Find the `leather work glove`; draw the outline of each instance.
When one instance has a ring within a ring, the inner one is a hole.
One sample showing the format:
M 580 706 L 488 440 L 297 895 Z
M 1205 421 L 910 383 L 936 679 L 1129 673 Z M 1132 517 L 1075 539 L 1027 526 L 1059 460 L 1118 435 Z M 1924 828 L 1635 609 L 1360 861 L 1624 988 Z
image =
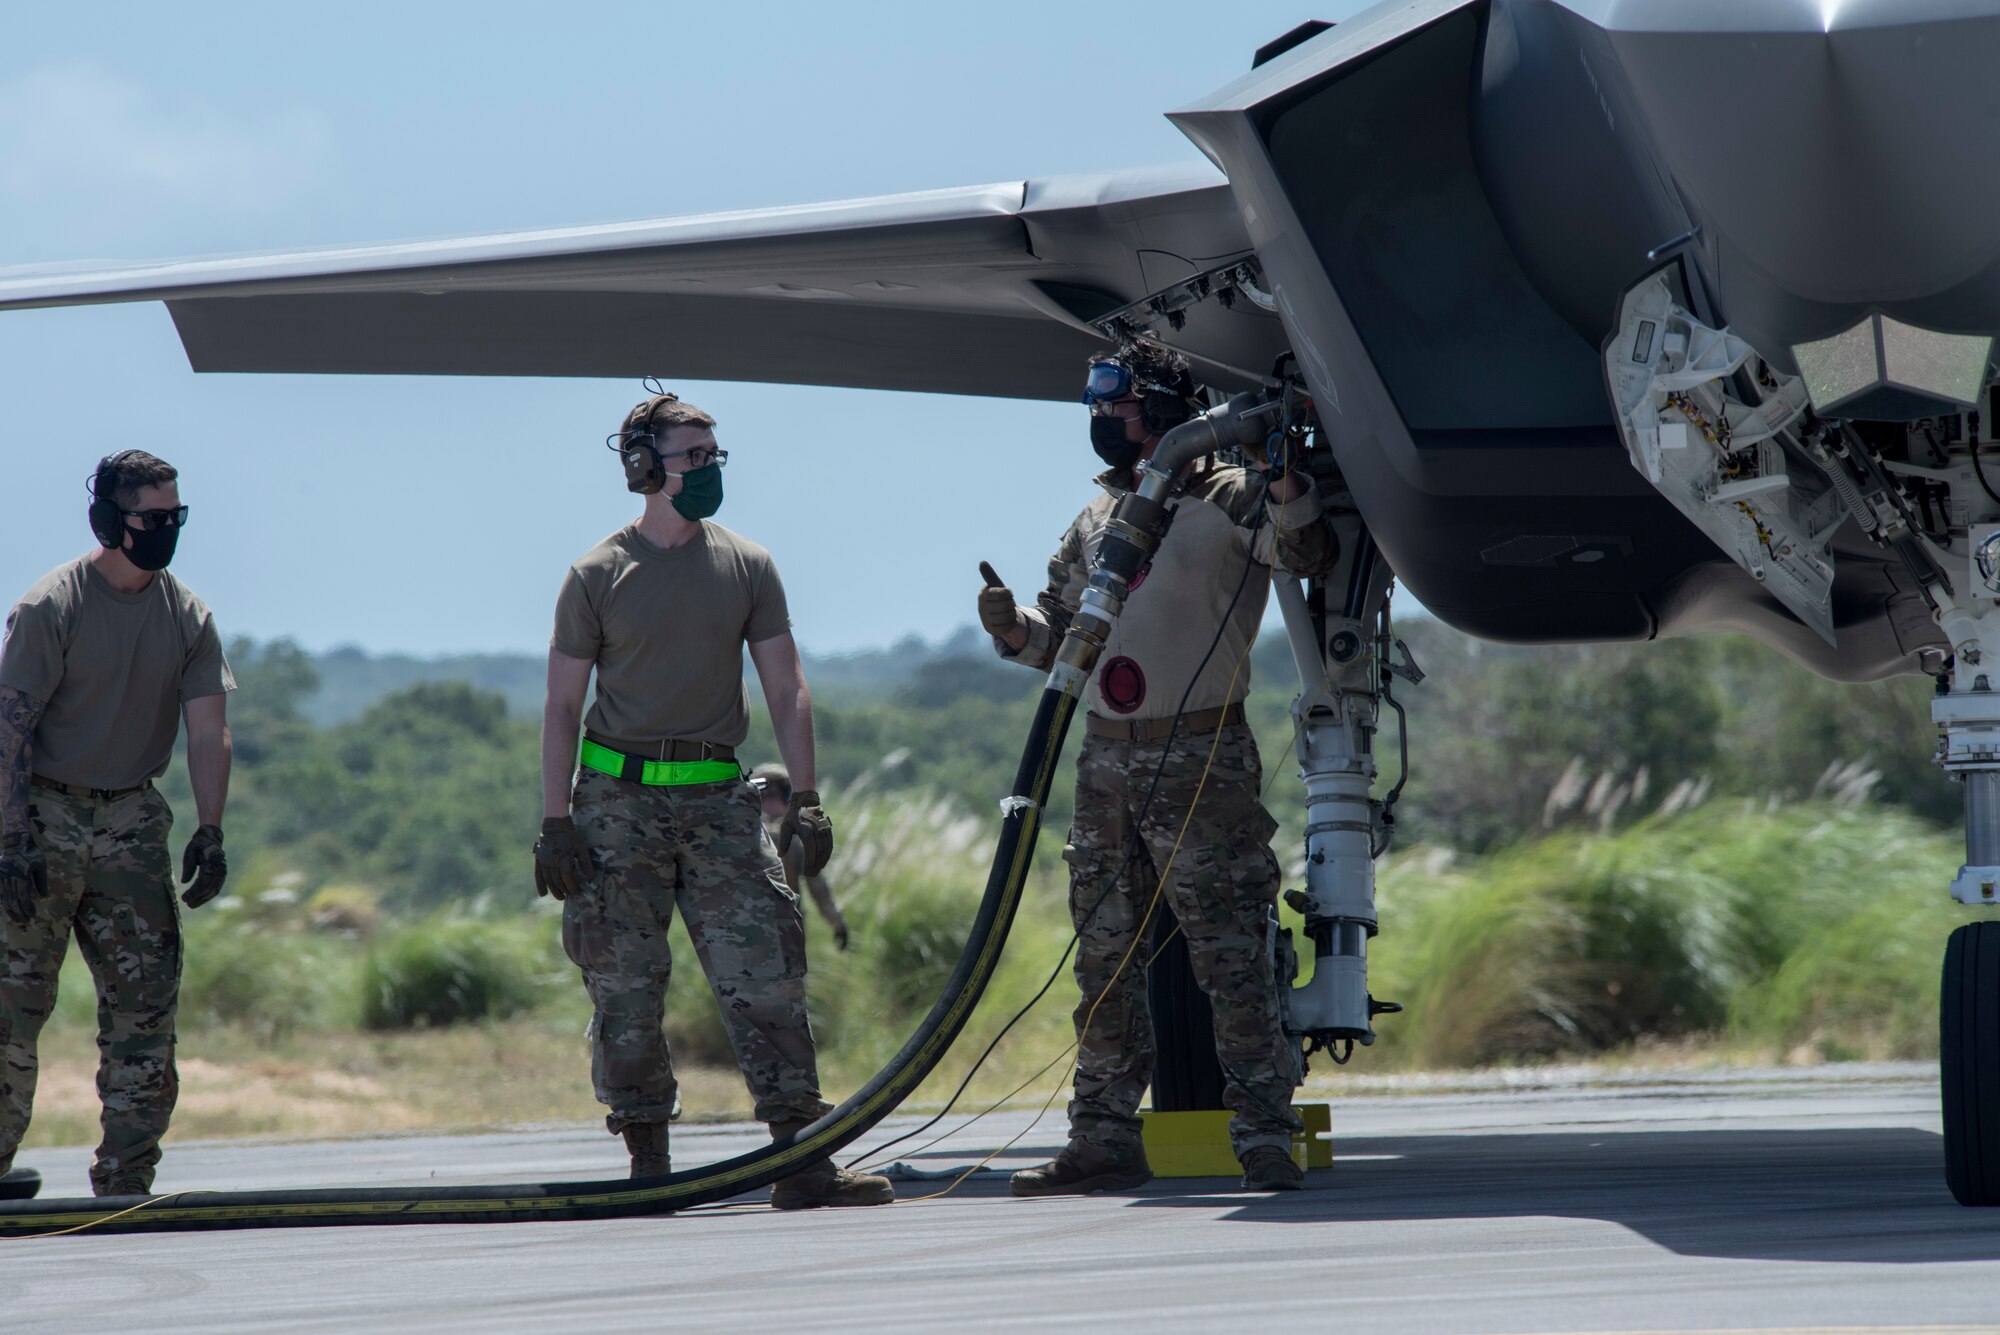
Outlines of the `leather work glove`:
M 801 875 L 809 877 L 821 873 L 833 852 L 833 834 L 831 821 L 821 808 L 819 794 L 813 790 L 796 790 L 791 797 L 778 831 L 777 847 L 786 848 L 794 837 L 798 839 L 801 858 Z
M 0 902 L 16 925 L 25 928 L 31 924 L 35 916 L 37 901 L 48 894 L 48 875 L 45 855 L 30 832 L 22 831 L 0 836 Z
M 1004 639 L 1013 633 L 1021 619 L 1013 593 L 1001 580 L 990 564 L 982 562 L 980 568 L 986 582 L 979 592 L 977 602 L 979 619 L 982 626 L 991 636 Z
M 540 835 L 534 846 L 536 887 L 538 896 L 549 896 L 559 902 L 581 892 L 590 865 L 587 847 L 570 816 L 545 818 Z
M 183 904 L 190 909 L 199 907 L 212 899 L 220 892 L 227 874 L 227 864 L 223 846 L 223 833 L 219 825 L 200 825 L 185 849 L 182 862 L 181 883 L 189 886 L 181 896 Z

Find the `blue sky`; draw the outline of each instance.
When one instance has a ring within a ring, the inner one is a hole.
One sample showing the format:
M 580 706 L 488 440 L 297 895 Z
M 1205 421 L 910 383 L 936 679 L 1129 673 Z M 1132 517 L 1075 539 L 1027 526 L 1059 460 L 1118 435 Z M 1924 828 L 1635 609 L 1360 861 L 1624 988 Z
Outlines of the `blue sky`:
M 1360 4 L 1321 5 L 867 5 L 414 4 L 25 6 L 10 14 L 0 61 L 0 266 L 281 249 L 683 214 L 1199 159 L 1162 115 L 1246 70 L 1255 47 L 1311 16 L 1338 20 Z M 101 453 L 139 445 L 176 463 L 194 516 L 174 568 L 214 606 L 225 633 L 402 651 L 540 650 L 565 565 L 636 511 L 602 439 L 640 390 L 627 381 L 193 375 L 160 304 L 0 313 L 0 603 L 89 546 L 82 482 Z M 823 653 L 941 634 L 971 619 L 979 559 L 990 559 L 1018 589 L 1031 589 L 1095 471 L 1079 407 L 857 391 L 690 382 L 675 387 L 718 416 L 732 459 L 721 521 L 767 544 L 784 572 L 801 643 Z

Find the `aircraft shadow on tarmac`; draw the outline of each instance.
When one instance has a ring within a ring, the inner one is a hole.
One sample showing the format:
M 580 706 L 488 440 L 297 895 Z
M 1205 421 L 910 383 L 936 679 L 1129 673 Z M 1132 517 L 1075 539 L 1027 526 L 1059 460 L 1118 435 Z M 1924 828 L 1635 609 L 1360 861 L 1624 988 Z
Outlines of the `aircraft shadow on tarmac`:
M 1617 1223 L 1679 1254 L 1705 1257 L 1809 1262 L 1930 1263 L 2000 1260 L 2000 1211 L 1957 1206 L 1943 1184 L 1941 1137 L 1908 1127 L 1839 1130 L 1617 1132 L 1355 1138 L 1337 1143 L 1336 1168 L 1311 1174 L 1307 1191 L 1246 1199 L 1223 1219 L 1278 1224 L 1532 1217 L 1592 1218 Z M 1222 1179 L 1155 1181 L 1131 1200 L 1136 1208 L 1215 1207 Z

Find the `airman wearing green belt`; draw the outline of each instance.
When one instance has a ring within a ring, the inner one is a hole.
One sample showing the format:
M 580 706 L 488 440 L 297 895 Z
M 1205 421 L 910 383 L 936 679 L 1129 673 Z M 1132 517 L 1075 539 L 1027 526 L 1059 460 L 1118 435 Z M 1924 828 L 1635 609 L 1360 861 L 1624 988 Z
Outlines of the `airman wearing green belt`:
M 637 404 L 610 441 L 625 466 L 628 488 L 646 497 L 640 520 L 605 539 L 570 568 L 558 598 L 549 658 L 543 739 L 544 825 L 535 849 L 537 889 L 562 901 L 564 949 L 579 968 L 595 1009 L 590 1034 L 594 1086 L 612 1132 L 624 1136 L 635 1178 L 670 1172 L 667 1134 L 677 1089 L 662 1020 L 672 966 L 666 930 L 678 907 L 722 1014 L 758 1118 L 780 1139 L 802 1129 L 831 1107 L 820 1095 L 805 989 L 805 934 L 800 905 L 760 819 L 760 798 L 734 759 L 749 724 L 740 660 L 746 644 L 762 685 L 780 752 L 798 780 L 781 832 L 802 847 L 805 871 L 817 874 L 832 851 L 832 830 L 815 791 L 811 706 L 777 569 L 765 548 L 709 520 L 721 501 L 721 465 L 712 416 L 668 394 Z M 822 1159 L 773 1187 L 778 1208 L 879 1204 L 894 1198 L 887 1179 L 847 1172 Z M 586 719 L 582 709 L 593 669 L 597 692 Z

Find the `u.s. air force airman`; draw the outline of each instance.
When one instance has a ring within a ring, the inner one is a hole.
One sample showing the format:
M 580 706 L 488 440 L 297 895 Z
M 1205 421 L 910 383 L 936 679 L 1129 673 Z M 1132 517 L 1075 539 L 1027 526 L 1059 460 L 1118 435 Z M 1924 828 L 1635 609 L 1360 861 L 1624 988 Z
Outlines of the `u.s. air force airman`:
M 558 598 L 550 653 L 543 744 L 545 823 L 536 850 L 538 888 L 563 900 L 563 941 L 593 1000 L 592 1073 L 609 1129 L 625 1138 L 635 1178 L 670 1172 L 667 1135 L 677 1089 L 662 1023 L 672 965 L 666 928 L 678 907 L 722 1013 L 758 1118 L 780 1139 L 799 1131 L 831 1107 L 821 1096 L 806 1002 L 804 919 L 760 815 L 760 797 L 734 759 L 749 725 L 740 661 L 746 644 L 764 691 L 780 751 L 798 781 L 780 826 L 781 842 L 799 841 L 805 874 L 818 873 L 832 851 L 832 829 L 815 793 L 811 705 L 776 567 L 766 549 L 708 520 L 720 504 L 724 451 L 717 448 L 713 417 L 670 394 L 637 404 L 611 440 L 625 464 L 628 488 L 646 497 L 642 518 L 600 543 L 571 567 Z M 888 1179 L 850 1172 L 822 1159 L 775 1185 L 772 1200 L 780 1208 L 881 1204 L 894 1198 Z M 581 712 L 593 668 L 598 687 L 586 721 Z
M 1337 554 L 1312 480 L 1264 465 L 1257 473 L 1210 459 L 1196 465 L 1178 487 L 1175 518 L 1159 551 L 1137 580 L 1091 682 L 1077 773 L 1076 813 L 1069 835 L 1070 905 L 1079 940 L 1074 972 L 1082 993 L 1074 1014 L 1079 1044 L 1068 1145 L 1051 1163 L 1013 1175 L 1017 1195 L 1067 1194 L 1134 1187 L 1150 1179 L 1136 1110 L 1152 1076 L 1154 1056 L 1141 930 L 1158 887 L 1185 935 L 1195 977 L 1212 1004 L 1232 1140 L 1249 1189 L 1294 1189 L 1302 1180 L 1290 1154 L 1295 1061 L 1284 1047 L 1267 950 L 1267 925 L 1279 888 L 1279 871 L 1268 844 L 1277 826 L 1261 803 L 1261 763 L 1243 708 L 1251 684 L 1247 650 L 1259 629 L 1273 565 L 1300 575 L 1323 573 Z M 1091 364 L 1087 389 L 1093 446 L 1109 468 L 1095 479 L 1103 489 L 1065 533 L 1035 606 L 1021 609 L 1004 585 L 980 593 L 979 615 L 1002 657 L 1043 671 L 1049 667 L 1085 588 L 1109 512 L 1167 428 L 1190 416 L 1194 382 L 1178 357 L 1143 345 Z
M 30 1121 L 38 1069 L 36 1044 L 56 999 L 58 973 L 74 932 L 98 994 L 102 1138 L 89 1176 L 99 1196 L 143 1194 L 150 1189 L 176 1099 L 175 1032 L 183 940 L 167 841 L 173 815 L 151 782 L 166 770 L 183 715 L 188 725 L 187 761 L 200 823 L 182 858 L 183 903 L 194 908 L 218 894 L 226 874 L 221 827 L 231 759 L 224 698 L 235 687 L 212 616 L 202 601 L 166 570 L 187 517 L 173 468 L 150 454 L 131 449 L 102 459 L 92 481 L 91 524 L 101 548 L 44 576 L 13 606 L 0 654 L 0 1008 L 0 1174 L 7 1172 Z

